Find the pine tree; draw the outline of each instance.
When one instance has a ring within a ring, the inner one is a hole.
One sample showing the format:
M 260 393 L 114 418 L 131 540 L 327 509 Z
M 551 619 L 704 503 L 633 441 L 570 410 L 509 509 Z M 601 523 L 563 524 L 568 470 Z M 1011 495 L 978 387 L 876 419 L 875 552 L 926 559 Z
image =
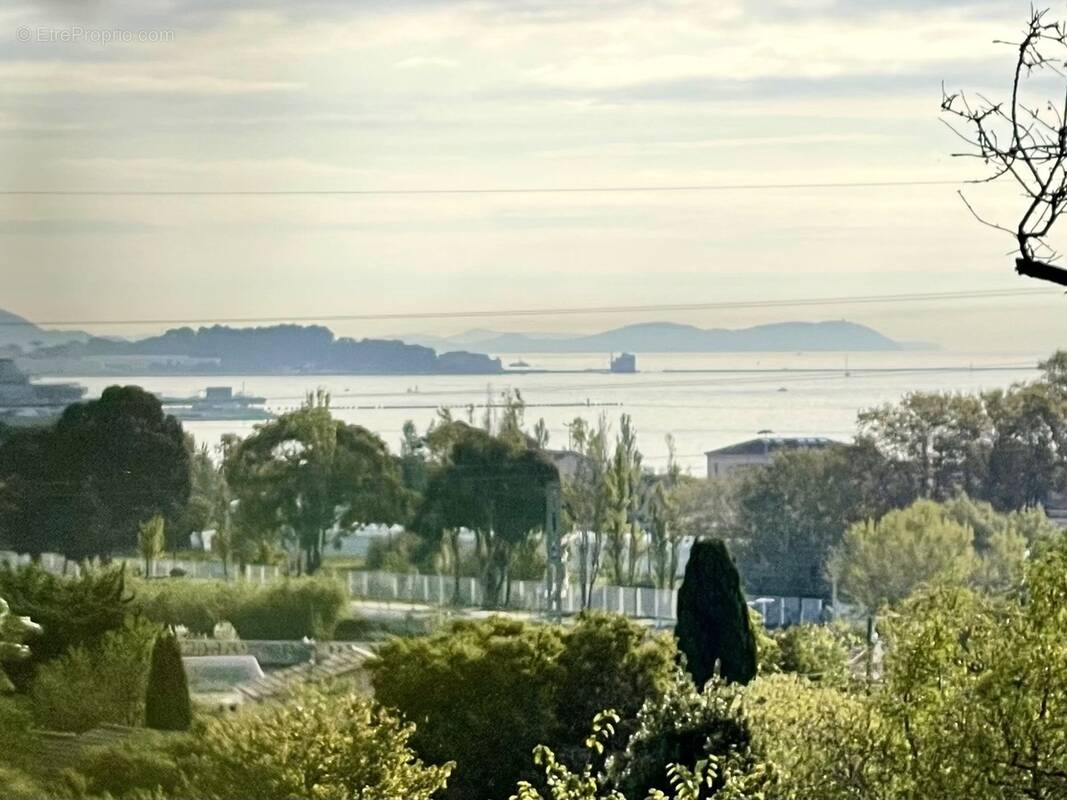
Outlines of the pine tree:
M 757 668 L 756 644 L 748 609 L 740 583 L 739 575 L 725 544 L 720 539 L 698 540 L 694 543 L 679 592 L 676 631 L 679 649 L 686 656 L 686 666 L 698 687 L 702 687 L 716 672 L 716 662 L 719 676 L 727 682 L 747 683 L 755 677 Z
M 174 632 L 168 631 L 158 637 L 153 648 L 146 695 L 145 718 L 147 727 L 158 730 L 181 731 L 190 728 L 192 713 L 189 692 L 179 644 Z

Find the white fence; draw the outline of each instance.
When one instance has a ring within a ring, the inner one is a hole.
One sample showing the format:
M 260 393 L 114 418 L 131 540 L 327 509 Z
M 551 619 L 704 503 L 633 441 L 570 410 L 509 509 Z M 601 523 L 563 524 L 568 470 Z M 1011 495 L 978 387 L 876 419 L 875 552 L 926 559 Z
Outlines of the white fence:
M 354 570 L 339 572 L 350 596 L 366 600 L 436 606 L 457 606 L 477 609 L 483 605 L 484 593 L 478 579 L 466 577 L 459 579 L 458 591 L 453 576 Z M 593 588 L 589 608 L 614 612 L 631 617 L 667 623 L 676 619 L 677 590 L 613 585 L 599 585 Z M 821 598 L 780 597 L 767 596 L 751 599 L 748 604 L 759 611 L 768 627 L 823 621 L 826 612 Z M 545 582 L 513 580 L 501 606 L 504 610 L 544 613 L 548 608 Z M 160 559 L 153 564 L 152 573 L 154 577 L 168 576 L 175 569 L 192 578 L 223 579 L 224 571 L 221 561 Z M 228 577 L 265 585 L 285 576 L 278 566 L 248 565 L 241 571 L 231 565 Z M 44 569 L 57 574 L 78 575 L 78 565 L 57 554 L 41 554 L 39 562 Z M 562 596 L 563 613 L 572 614 L 582 610 L 580 585 L 572 582 L 564 588 Z M 0 561 L 16 565 L 29 563 L 29 556 L 0 550 Z M 144 562 L 134 558 L 121 558 L 114 560 L 140 570 Z

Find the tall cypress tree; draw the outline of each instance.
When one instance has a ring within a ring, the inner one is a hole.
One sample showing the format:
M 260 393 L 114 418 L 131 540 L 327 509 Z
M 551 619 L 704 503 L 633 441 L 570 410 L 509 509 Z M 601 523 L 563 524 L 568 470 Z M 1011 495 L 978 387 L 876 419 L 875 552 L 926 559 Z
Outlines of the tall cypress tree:
M 190 727 L 192 716 L 190 697 L 178 640 L 172 631 L 168 631 L 158 636 L 153 648 L 146 694 L 145 717 L 147 727 L 158 730 L 183 731 Z
M 714 539 L 694 542 L 678 596 L 676 633 L 679 649 L 685 655 L 687 668 L 697 686 L 702 687 L 715 673 L 716 661 L 719 665 L 719 675 L 728 682 L 747 683 L 755 677 L 757 669 L 756 641 L 737 569 L 723 541 Z

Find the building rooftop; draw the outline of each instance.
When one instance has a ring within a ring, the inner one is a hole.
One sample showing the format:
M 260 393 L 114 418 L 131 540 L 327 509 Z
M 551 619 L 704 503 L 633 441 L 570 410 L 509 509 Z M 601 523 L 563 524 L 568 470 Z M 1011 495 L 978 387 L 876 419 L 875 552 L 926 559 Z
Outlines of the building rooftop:
M 791 437 L 763 436 L 722 448 L 708 451 L 704 454 L 711 456 L 752 455 L 765 455 L 782 450 L 797 449 L 823 449 L 840 443 L 826 437 Z

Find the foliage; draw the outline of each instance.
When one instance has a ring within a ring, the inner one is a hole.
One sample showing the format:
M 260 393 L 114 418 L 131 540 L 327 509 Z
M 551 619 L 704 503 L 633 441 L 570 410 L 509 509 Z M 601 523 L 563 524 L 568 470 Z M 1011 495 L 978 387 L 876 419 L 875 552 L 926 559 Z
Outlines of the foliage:
M 213 721 L 204 730 L 193 755 L 182 761 L 191 786 L 185 796 L 226 800 L 289 800 L 294 797 L 335 800 L 427 800 L 445 787 L 453 765 L 432 766 L 419 759 L 410 747 L 415 728 L 358 694 L 331 695 L 308 690 L 286 701 Z
M 96 644 L 76 646 L 63 655 L 41 666 L 30 689 L 36 723 L 43 729 L 80 732 L 108 723 L 130 726 L 142 726 L 145 715 L 145 696 L 153 643 L 159 631 L 158 626 L 142 621 L 130 620 L 123 628 L 106 633 Z
M 15 695 L 0 696 L 0 770 L 5 765 L 28 770 L 36 765 L 38 756 L 37 746 L 39 741 L 35 731 L 33 711 L 27 697 Z
M 532 751 L 537 744 L 546 744 L 577 759 L 591 719 L 605 707 L 618 707 L 632 717 L 644 701 L 662 692 L 673 670 L 674 648 L 666 638 L 651 637 L 633 622 L 605 614 L 584 615 L 572 626 L 534 625 L 499 617 L 477 622 L 461 621 L 434 635 L 417 639 L 394 640 L 382 646 L 369 666 L 377 700 L 398 710 L 417 726 L 412 745 L 426 761 L 454 760 L 458 767 L 448 797 L 503 797 L 520 779 L 533 777 Z
M 736 568 L 725 544 L 720 540 L 700 540 L 693 544 L 682 585 L 678 591 L 676 632 L 679 649 L 686 659 L 686 667 L 697 686 L 701 687 L 714 676 L 721 676 L 725 681 L 745 683 L 757 675 L 756 644 L 749 613 Z
M 0 787 L 3 787 L 3 794 L 4 800 L 39 800 L 48 796 L 45 787 L 31 775 L 24 771 L 0 764 Z
M 649 568 L 655 586 L 659 588 L 674 588 L 678 567 L 678 549 L 683 533 L 680 520 L 678 494 L 681 470 L 677 461 L 673 436 L 667 435 L 666 440 L 668 451 L 668 463 L 664 474 L 646 482 L 648 530 L 649 536 Z
M 12 614 L 7 602 L 0 596 L 0 695 L 13 691 L 14 687 L 3 668 L 3 663 L 24 659 L 30 656 L 29 647 L 24 643 L 26 639 L 35 634 L 39 634 L 41 630 L 40 626 L 33 622 L 29 617 Z
M 151 662 L 145 695 L 145 725 L 156 730 L 181 731 L 189 729 L 192 719 L 192 707 L 179 642 L 173 632 L 168 631 L 157 636 L 151 654 Z
M 431 435 L 434 449 L 442 448 L 443 460 L 432 476 L 417 513 L 414 528 L 430 542 L 439 545 L 450 537 L 455 569 L 459 565 L 458 530 L 462 527 L 474 532 L 486 607 L 496 607 L 502 602 L 509 578 L 513 555 L 545 521 L 545 500 L 547 487 L 559 480 L 558 470 L 537 451 L 527 447 L 524 438 L 494 435 L 462 423 L 451 422 L 436 429 Z
M 228 526 L 231 496 L 222 466 L 215 463 L 206 444 L 197 448 L 189 436 L 186 443 L 190 453 L 191 488 L 189 500 L 184 513 L 178 524 L 172 527 L 173 532 L 166 544 L 173 550 L 187 545 L 191 533 L 212 529 L 220 532 Z
M 283 544 L 299 547 L 308 573 L 320 568 L 329 533 L 336 529 L 347 530 L 356 525 L 404 520 L 409 498 L 402 484 L 400 468 L 382 440 L 367 429 L 335 420 L 330 414 L 328 394 L 310 395 L 304 407 L 259 426 L 251 436 L 228 449 L 224 476 L 239 502 L 238 511 L 242 525 L 276 533 Z
M 29 553 L 58 552 L 78 560 L 136 547 L 138 524 L 158 513 L 171 522 L 182 515 L 190 492 L 189 456 L 180 422 L 164 414 L 159 399 L 137 387 L 109 387 L 99 399 L 69 406 L 54 425 L 16 430 L 0 448 L 0 535 L 13 550 Z
M 431 763 L 455 762 L 457 769 L 446 795 L 453 798 L 502 796 L 529 767 L 529 755 L 535 745 L 547 740 L 554 723 L 552 705 L 557 669 L 555 662 L 563 648 L 560 630 L 551 626 L 535 626 L 495 616 L 483 622 L 458 622 L 439 634 L 417 639 L 395 639 L 382 646 L 369 666 L 376 697 L 384 706 L 394 708 L 417 726 L 410 743 L 422 758 Z
M 850 523 L 884 514 L 887 510 L 907 503 L 912 499 L 902 465 L 882 456 L 868 441 L 849 446 L 838 446 L 823 450 L 784 451 L 766 468 L 745 472 L 736 488 L 736 529 L 730 533 L 739 568 L 750 591 L 765 594 L 804 596 L 826 596 L 829 592 L 823 569 L 833 548 L 839 544 Z
M 138 532 L 138 550 L 145 563 L 145 576 L 151 576 L 153 563 L 162 555 L 165 544 L 165 520 L 159 515 L 155 515 L 150 519 L 140 524 Z
M 848 644 L 852 638 L 841 634 L 839 630 L 827 625 L 802 624 L 786 628 L 775 635 L 778 648 L 778 668 L 783 672 L 796 673 L 814 681 L 836 684 L 844 683 L 848 678 L 849 649 Z
M 587 731 L 591 720 L 602 710 L 612 708 L 622 716 L 616 727 L 617 739 L 606 744 L 622 747 L 634 729 L 637 713 L 648 699 L 662 696 L 673 682 L 677 652 L 673 638 L 665 636 L 650 636 L 642 626 L 623 616 L 598 612 L 584 612 L 573 626 L 563 631 L 563 648 L 555 662 L 559 670 L 554 699 L 556 726 L 552 740 L 559 754 L 570 758 Z
M 749 731 L 739 711 L 739 691 L 713 679 L 701 692 L 685 675 L 675 674 L 668 691 L 648 701 L 637 716 L 637 725 L 624 750 L 611 759 L 607 772 L 610 784 L 627 797 L 644 797 L 654 791 L 668 792 L 672 785 L 672 764 L 692 769 L 712 758 L 718 763 L 747 761 L 752 766 L 749 750 Z M 709 796 L 723 787 L 723 782 L 713 779 L 697 796 Z
M 901 740 L 879 712 L 877 699 L 868 694 L 848 692 L 823 682 L 815 683 L 797 674 L 780 674 L 760 677 L 746 688 L 740 703 L 740 710 L 751 737 L 751 747 L 761 760 L 774 766 L 775 786 L 767 795 L 775 800 L 889 800 L 941 796 L 919 792 L 909 793 L 900 774 Z
M 1046 380 L 977 395 L 914 393 L 905 396 L 899 403 L 862 411 L 859 417 L 860 432 L 871 439 L 882 453 L 907 463 L 913 492 L 919 496 L 945 501 L 960 492 L 991 502 L 998 510 L 1009 510 L 1046 503 L 1052 493 L 1064 487 L 1067 473 L 1067 398 L 1055 382 L 1055 370 L 1045 369 Z
M 56 658 L 75 647 L 92 647 L 108 632 L 122 629 L 126 623 L 130 599 L 126 593 L 126 576 L 123 568 L 88 568 L 77 578 L 54 576 L 35 564 L 14 568 L 2 563 L 0 567 L 0 596 L 6 598 L 14 614 L 28 616 L 41 626 L 41 633 L 35 637 L 29 658 L 8 666 L 7 671 L 13 683 L 22 690 L 27 687 L 38 665 Z
M 607 450 L 608 430 L 606 416 L 600 415 L 595 429 L 579 416 L 568 425 L 570 446 L 579 456 L 575 472 L 562 483 L 562 497 L 565 519 L 571 531 L 571 539 L 575 543 L 578 562 L 578 578 L 582 595 L 582 608 L 589 608 L 593 589 L 601 570 L 605 531 L 609 512 L 607 492 L 610 464 Z
M 976 565 L 972 544 L 974 537 L 973 531 L 949 518 L 936 502 L 922 500 L 905 509 L 890 512 L 876 522 L 869 521 L 852 526 L 834 557 L 834 566 L 846 594 L 873 614 L 883 606 L 898 603 L 924 584 L 943 582 L 963 583 L 970 577 Z
M 68 771 L 63 777 L 76 796 L 84 795 L 127 798 L 183 797 L 187 786 L 187 781 L 175 752 L 175 743 L 158 734 L 146 732 L 135 739 L 112 745 L 87 748 L 79 756 L 73 772 Z
M 189 579 L 159 580 L 134 583 L 134 607 L 156 622 L 171 626 L 183 625 L 193 634 L 210 636 L 216 624 L 223 621 L 231 622 L 242 639 L 299 639 L 307 637 L 323 640 L 330 639 L 347 600 L 343 587 L 334 579 L 322 577 L 288 578 L 263 586 L 248 583 Z

